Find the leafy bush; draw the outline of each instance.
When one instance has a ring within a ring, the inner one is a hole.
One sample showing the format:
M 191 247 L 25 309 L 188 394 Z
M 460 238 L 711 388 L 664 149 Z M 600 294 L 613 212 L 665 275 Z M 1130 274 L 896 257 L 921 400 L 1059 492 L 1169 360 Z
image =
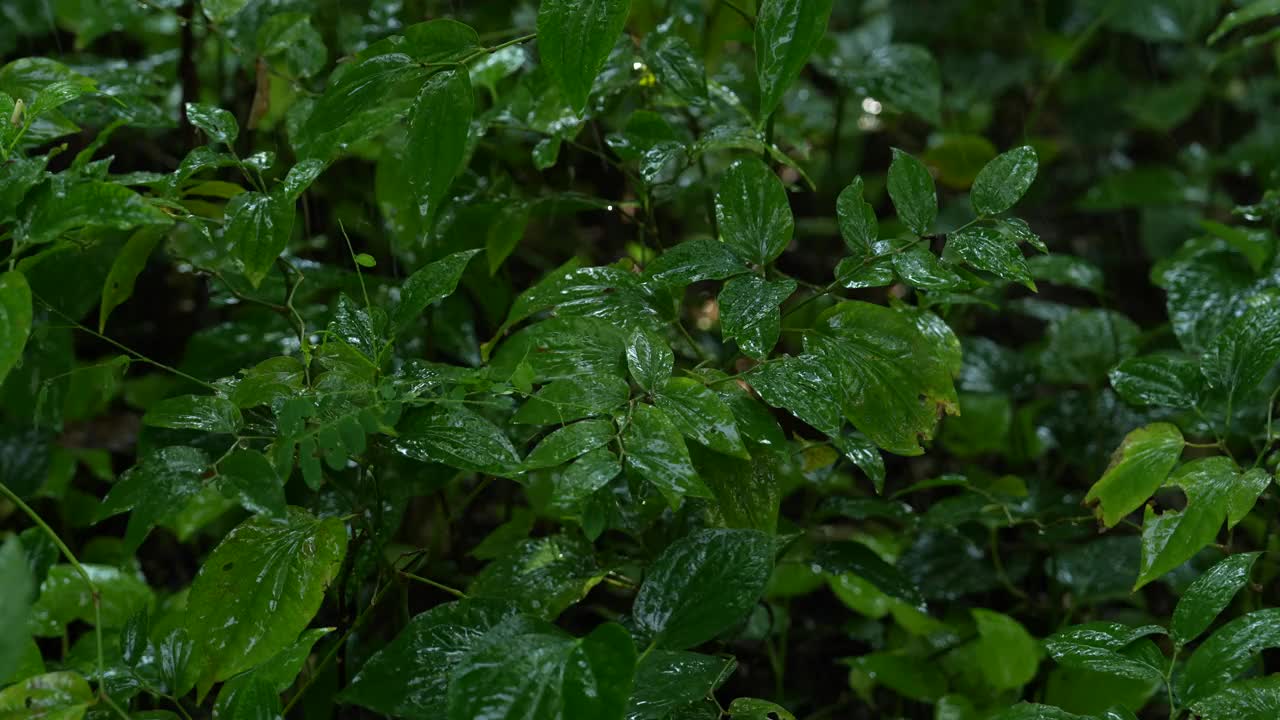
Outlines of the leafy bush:
M 824 718 L 1273 720 L 1280 715 L 1279 635 L 1274 413 L 1280 386 L 1280 127 L 1276 3 L 1191 0 L 888 3 L 881 0 L 545 0 L 534 2 L 218 0 L 6 1 L 0 17 L 0 252 L 0 483 L 0 718 L 335 717 L 678 720 Z

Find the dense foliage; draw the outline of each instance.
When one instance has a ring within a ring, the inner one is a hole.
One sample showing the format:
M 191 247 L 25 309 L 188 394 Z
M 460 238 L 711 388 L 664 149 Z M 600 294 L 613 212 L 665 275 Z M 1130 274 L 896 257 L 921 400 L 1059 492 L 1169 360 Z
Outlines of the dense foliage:
M 1273 720 L 1280 716 L 1280 551 L 1275 415 L 1280 362 L 1280 3 L 1197 0 L 864 0 L 491 0 L 3 0 L 0 20 L 0 718 L 262 718 L 393 717 L 458 720 L 750 720 L 896 718 L 951 720 Z

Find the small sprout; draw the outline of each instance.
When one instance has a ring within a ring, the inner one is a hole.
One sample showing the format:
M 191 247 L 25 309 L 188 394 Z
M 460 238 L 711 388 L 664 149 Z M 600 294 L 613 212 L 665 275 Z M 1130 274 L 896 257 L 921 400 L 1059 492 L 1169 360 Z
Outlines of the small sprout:
M 10 118 L 10 124 L 14 127 L 21 127 L 23 123 L 23 118 L 25 109 L 25 105 L 23 99 L 17 99 L 13 111 Z
M 367 268 L 371 268 L 376 266 L 376 260 L 370 255 L 366 253 L 362 253 L 355 255 L 354 259 L 357 265 Z

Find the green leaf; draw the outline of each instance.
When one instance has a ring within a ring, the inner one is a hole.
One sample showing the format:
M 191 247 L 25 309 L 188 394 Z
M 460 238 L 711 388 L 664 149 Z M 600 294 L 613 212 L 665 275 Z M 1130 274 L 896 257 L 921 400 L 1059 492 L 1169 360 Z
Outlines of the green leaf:
M 1183 437 L 1177 427 L 1169 423 L 1154 423 L 1130 432 L 1113 454 L 1109 466 L 1102 476 L 1090 489 L 1085 498 L 1085 504 L 1094 506 L 1094 512 L 1106 527 L 1114 527 L 1121 519 L 1141 506 L 1163 483 L 1181 455 L 1184 445 Z
M 381 130 L 408 109 L 410 101 L 406 96 L 419 90 L 425 71 L 412 56 L 402 51 L 361 58 L 327 86 L 324 93 L 316 103 L 294 142 L 300 158 L 327 159 L 341 150 Z
M 126 571 L 111 566 L 82 563 L 83 569 L 99 592 L 100 610 L 95 612 L 93 593 L 78 569 L 68 564 L 53 565 L 49 569 L 36 602 L 32 607 L 30 627 L 33 634 L 42 637 L 58 637 L 63 634 L 67 625 L 76 620 L 108 630 L 122 628 L 134 614 L 154 603 L 153 595 L 141 574 L 135 571 Z
M 456 667 L 469 650 L 491 633 L 502 634 L 505 622 L 517 616 L 516 607 L 506 601 L 477 598 L 442 604 L 414 617 L 392 641 L 373 654 L 339 696 L 341 701 L 362 706 L 377 713 L 407 717 L 434 717 L 447 701 L 447 687 Z
M 757 359 L 765 359 L 777 343 L 780 333 L 780 321 L 779 306 L 796 291 L 797 285 L 794 280 L 767 281 L 754 275 L 745 275 L 729 280 L 723 287 L 718 298 L 724 340 L 735 339 L 744 354 Z
M 776 259 L 790 244 L 794 230 L 794 220 L 785 189 L 780 178 L 760 159 L 743 159 L 735 162 L 722 174 L 715 195 L 716 218 L 720 234 L 725 244 L 746 262 L 764 265 Z
M 686 241 L 666 251 L 646 266 L 644 275 L 647 281 L 660 286 L 682 288 L 696 282 L 724 279 L 749 271 L 742 260 L 724 242 L 703 238 Z
M 622 439 L 627 467 L 632 468 L 643 478 L 656 486 L 674 508 L 685 495 L 710 499 L 714 497 L 696 473 L 687 448 L 676 426 L 667 414 L 653 406 L 643 403 L 635 405 Z
M 176 429 L 198 430 L 213 433 L 236 433 L 243 423 L 240 411 L 231 401 L 221 397 L 210 395 L 184 395 L 163 400 L 149 408 L 143 419 L 143 423 L 148 426 Z
M 694 445 L 690 450 L 696 468 L 700 476 L 716 497 L 715 510 L 719 517 L 716 526 L 759 530 L 771 534 L 776 534 L 783 489 L 780 464 L 775 455 L 764 451 L 757 452 L 750 460 L 731 459 Z
M 798 77 L 825 34 L 832 8 L 833 0 L 763 0 L 760 4 L 755 23 L 754 46 L 756 62 L 756 74 L 760 89 L 760 103 L 758 117 L 762 122 L 777 108 L 785 93 Z
M 645 55 L 660 83 L 680 98 L 692 104 L 705 103 L 708 93 L 705 68 L 685 39 L 673 32 L 654 31 L 645 36 L 644 45 Z
M 543 425 L 559 425 L 583 418 L 602 414 L 619 407 L 627 401 L 630 391 L 626 381 L 611 375 L 589 375 L 571 380 L 559 380 L 546 385 L 524 403 L 511 419 L 513 423 Z
M 171 218 L 142 196 L 119 184 L 95 180 L 75 183 L 66 188 L 64 183 L 52 183 L 60 186 L 56 191 L 46 185 L 29 195 L 24 204 L 29 208 L 18 224 L 16 234 L 28 243 L 35 244 L 50 242 L 71 231 L 87 227 L 94 227 L 126 230 L 145 225 L 169 226 L 174 222 Z
M 613 421 L 598 419 L 577 422 L 554 431 L 543 438 L 525 458 L 524 467 L 529 470 L 533 470 L 558 466 L 606 444 L 617 436 Z
M 1170 627 L 1170 636 L 1179 646 L 1188 643 L 1205 631 L 1213 621 L 1227 606 L 1239 590 L 1249 582 L 1250 570 L 1261 553 L 1253 552 L 1232 555 L 1217 563 L 1205 572 L 1183 591 L 1172 616 Z
M 282 64 L 289 74 L 306 78 L 314 75 L 324 68 L 328 53 L 320 32 L 310 24 L 311 16 L 305 12 L 283 12 L 274 14 L 259 26 L 256 35 L 257 48 L 260 55 L 273 61 L 273 64 Z
M 13 270 L 0 274 L 0 384 L 22 357 L 32 325 L 33 314 L 31 290 L 24 275 L 18 271 Z
M 210 140 L 232 146 L 238 136 L 239 128 L 235 117 L 229 112 L 215 106 L 195 103 L 186 103 L 185 108 L 186 115 L 191 124 L 203 131 Z
M 542 63 L 561 89 L 572 110 L 579 114 L 585 109 L 592 86 L 624 29 L 631 0 L 544 0 L 539 5 L 537 20 L 538 45 Z
M 978 640 L 974 647 L 975 656 L 979 660 L 981 671 L 988 684 L 999 690 L 1019 688 L 1031 681 L 1036 675 L 1041 655 L 1040 645 L 1017 620 L 1007 615 L 984 609 L 972 609 L 971 613 L 978 629 Z
M 1211 45 L 1216 43 L 1233 30 L 1260 19 L 1280 14 L 1280 0 L 1253 0 L 1255 1 L 1227 14 L 1208 38 L 1207 43 Z
M 1256 656 L 1265 649 L 1280 647 L 1280 608 L 1266 608 L 1238 617 L 1221 626 L 1198 647 L 1184 665 L 1176 689 L 1184 702 L 1192 703 L 1220 692 L 1255 663 Z
M 237 258 L 243 263 L 245 275 L 256 289 L 272 268 L 277 258 L 286 248 L 292 234 L 295 212 L 294 203 L 279 195 L 254 192 L 245 192 L 228 201 L 226 226 L 224 236 L 227 243 L 231 245 Z
M 347 531 L 341 518 L 318 519 L 302 509 L 289 508 L 286 521 L 278 521 L 255 515 L 231 531 L 210 554 L 195 577 L 188 596 L 186 625 L 195 646 L 191 657 L 203 666 L 199 681 L 202 692 L 212 684 L 259 665 L 293 643 L 318 610 L 327 586 L 336 576 L 346 551 Z
M 879 237 L 878 222 L 873 208 L 864 199 L 863 181 L 859 175 L 840 194 L 837 199 L 837 214 L 840 233 L 847 247 L 856 254 L 862 256 L 875 254 L 874 247 Z
M 638 328 L 631 335 L 626 346 L 626 358 L 631 377 L 644 391 L 652 393 L 663 386 L 671 376 L 674 365 L 674 355 L 669 345 L 653 332 Z
M 1256 388 L 1280 359 L 1280 294 L 1268 292 L 1251 298 L 1249 307 L 1237 318 L 1230 322 L 1208 346 L 1201 358 L 1201 369 L 1210 387 L 1224 394 L 1228 409 L 1239 399 Z
M 78 720 L 84 716 L 87 709 L 97 701 L 86 680 L 78 672 L 62 671 L 36 675 L 0 691 L 0 718 L 16 720 L 20 718 L 44 718 L 48 720 Z
M 521 458 L 508 437 L 489 420 L 462 405 L 438 404 L 425 410 L 408 415 L 398 428 L 399 436 L 395 446 L 401 454 L 425 462 L 440 462 L 459 469 L 508 477 L 520 472 Z
M 230 393 L 230 398 L 240 409 L 272 404 L 277 400 L 287 398 L 293 395 L 303 387 L 305 380 L 305 369 L 300 361 L 293 357 L 279 356 L 263 361 L 243 372 L 243 376 Z
M 735 625 L 745 617 L 763 593 L 773 567 L 773 541 L 767 534 L 753 530 L 713 529 L 693 532 L 673 542 L 651 566 L 634 603 L 633 614 L 637 627 L 664 648 L 683 649 L 702 644 Z
M 108 493 L 97 510 L 97 521 L 131 510 L 125 535 L 126 547 L 136 549 L 155 525 L 181 511 L 203 488 L 202 479 L 210 464 L 204 452 L 193 447 L 175 446 L 160 449 L 144 457 L 138 464 L 126 471 Z
M 509 377 L 519 363 L 526 362 L 532 370 L 534 383 L 566 379 L 577 379 L 584 376 L 608 374 L 622 378 L 626 375 L 625 347 L 629 332 L 617 324 L 598 317 L 556 317 L 535 324 L 516 334 L 503 343 L 490 366 L 495 377 Z
M 218 462 L 217 467 L 218 476 L 217 483 L 220 490 L 225 496 L 237 500 L 245 510 L 255 513 L 261 513 L 282 519 L 286 514 L 286 501 L 283 488 L 276 470 L 262 453 L 251 450 L 236 450 Z
M 883 560 L 872 550 L 860 542 L 850 540 L 824 543 L 818 547 L 813 560 L 814 566 L 831 575 L 854 574 L 865 580 L 882 592 L 918 608 L 924 608 L 925 601 L 917 587 L 896 568 Z
M 759 365 L 748 377 L 751 385 L 769 405 L 787 410 L 801 420 L 818 430 L 832 436 L 838 435 L 842 422 L 839 398 L 830 391 L 835 385 L 834 375 L 819 358 L 807 355 L 795 356 L 786 356 L 776 361 Z
M 781 706 L 771 702 L 754 698 L 737 698 L 730 705 L 728 711 L 730 717 L 739 720 L 797 720 L 794 715 Z
M 1280 675 L 1273 675 L 1264 677 L 1252 678 L 1236 682 L 1213 694 L 1196 701 L 1189 706 L 1192 712 L 1203 720 L 1271 720 L 1280 714 Z
M 21 542 L 16 535 L 10 535 L 0 547 L 0 576 L 4 581 L 0 589 L 0 627 L 8 628 L 6 641 L 0 644 L 0 682 L 10 679 L 19 665 L 25 644 L 30 641 L 30 634 L 25 630 L 36 588 Z
M 427 307 L 449 296 L 454 292 L 461 277 L 470 261 L 480 250 L 472 249 L 454 253 L 424 266 L 415 272 L 401 285 L 399 300 L 391 313 L 392 324 L 398 334 L 410 326 L 422 313 Z
M 645 653 L 637 669 L 634 690 L 628 707 L 627 716 L 630 720 L 664 720 L 675 717 L 674 712 L 707 697 L 731 675 L 738 663 L 731 657 L 719 657 L 689 652 L 656 649 Z
M 1225 520 L 1233 525 L 1248 512 L 1269 481 L 1268 473 L 1259 469 L 1242 474 L 1228 457 L 1216 456 L 1194 460 L 1180 467 L 1168 478 L 1167 485 L 1181 487 L 1186 497 L 1186 507 L 1180 511 L 1169 510 L 1158 516 L 1149 505 L 1144 514 L 1142 541 L 1142 560 L 1135 590 L 1174 569 L 1214 541 Z
M 921 454 L 920 439 L 931 437 L 941 411 L 956 412 L 957 400 L 949 368 L 937 340 L 924 335 L 908 316 L 885 307 L 864 302 L 848 301 L 832 307 L 819 316 L 816 331 L 807 340 L 810 350 L 831 372 L 837 383 L 822 387 L 822 392 L 837 395 L 844 416 L 860 431 L 885 450 L 899 454 L 916 455 Z
M 602 720 L 621 720 L 632 688 L 637 657 L 634 643 L 625 629 L 615 623 L 604 623 L 582 639 L 548 633 L 528 633 L 473 649 L 458 662 L 448 689 L 447 720 L 471 720 L 482 717 L 494 720 L 574 720 L 578 718 L 598 718 Z
M 596 562 L 592 545 L 583 539 L 567 533 L 522 541 L 511 553 L 490 563 L 478 574 L 469 587 L 469 597 L 509 600 L 526 613 L 550 621 L 581 600 L 607 573 Z
M 469 77 L 464 68 L 442 70 L 429 77 L 418 96 L 410 118 L 408 139 L 404 157 L 404 181 L 408 183 L 415 209 L 424 228 L 430 228 L 449 187 L 464 161 L 468 145 L 467 141 L 473 112 L 474 99 Z
M 1044 648 L 1059 663 L 1065 666 L 1085 669 L 1125 678 L 1149 680 L 1163 682 L 1165 669 L 1153 665 L 1141 657 L 1132 657 L 1121 652 L 1140 638 L 1166 632 L 1161 627 L 1150 625 L 1135 628 L 1118 623 L 1099 621 L 1067 628 L 1045 639 Z
M 1128 318 L 1114 311 L 1101 308 L 1072 308 L 1050 322 L 1046 345 L 1040 357 L 1044 375 L 1054 382 L 1092 385 L 1099 384 L 1116 365 L 1136 352 L 1140 334 L 1138 326 Z
M 145 267 L 149 257 L 161 238 L 161 233 L 148 228 L 133 234 L 113 262 L 103 287 L 99 315 L 99 332 L 104 332 L 107 319 L 113 310 L 132 296 L 136 279 Z
M 205 0 L 201 4 L 201 8 L 211 21 L 215 23 L 223 23 L 230 19 L 242 10 L 245 6 L 249 4 L 250 0 Z
M 973 226 L 948 235 L 942 256 L 944 261 L 956 264 L 964 263 L 976 269 L 990 272 L 1002 278 L 1020 283 L 1034 291 L 1036 287 L 1027 261 L 1016 243 L 993 227 L 985 226 Z
M 1021 146 L 999 155 L 984 166 L 975 179 L 970 196 L 970 201 L 977 215 L 988 216 L 999 214 L 1012 208 L 1030 187 L 1038 172 L 1038 155 L 1032 146 Z
M 924 164 L 913 156 L 894 147 L 893 158 L 888 173 L 887 187 L 891 199 L 901 221 L 912 233 L 922 236 L 928 234 L 936 219 L 938 211 L 936 191 L 933 180 Z
M 689 378 L 670 378 L 654 395 L 654 402 L 680 433 L 718 452 L 744 459 L 750 458 L 740 436 L 732 410 L 717 394 L 699 381 Z
M 1186 356 L 1161 353 L 1125 359 L 1108 373 L 1112 386 L 1125 401 L 1137 406 L 1161 406 L 1179 409 L 1189 409 L 1196 406 L 1204 381 L 1195 362 Z

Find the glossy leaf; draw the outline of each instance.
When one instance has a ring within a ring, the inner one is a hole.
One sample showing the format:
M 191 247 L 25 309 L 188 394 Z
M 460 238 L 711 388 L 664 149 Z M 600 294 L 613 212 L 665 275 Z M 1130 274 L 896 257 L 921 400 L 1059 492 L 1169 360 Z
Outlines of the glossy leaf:
M 655 649 L 644 654 L 637 667 L 634 690 L 629 703 L 627 714 L 628 720 L 663 720 L 680 708 L 688 706 L 707 696 L 723 683 L 735 669 L 737 662 L 730 657 L 720 657 L 689 652 Z
M 1132 679 L 1164 680 L 1164 668 L 1154 666 L 1143 659 L 1126 655 L 1122 651 L 1137 640 L 1155 634 L 1163 634 L 1164 629 L 1153 625 L 1134 628 L 1117 623 L 1099 621 L 1067 628 L 1045 639 L 1044 644 L 1046 651 L 1060 664 Z
M 469 596 L 479 598 L 485 597 L 506 600 L 514 604 L 527 614 L 550 621 L 581 600 L 605 576 L 605 571 L 597 564 L 591 544 L 568 533 L 521 541 L 511 552 L 487 565 L 476 577 L 469 589 Z
M 192 447 L 175 446 L 161 449 L 145 457 L 137 465 L 125 472 L 108 493 L 97 510 L 98 521 L 130 510 L 125 536 L 127 546 L 134 548 L 141 544 L 152 527 L 177 513 L 203 489 L 202 478 L 208 468 L 208 458 L 204 452 Z
M 61 671 L 37 675 L 0 691 L 0 717 L 11 718 L 48 718 L 52 720 L 78 720 L 84 716 L 87 710 L 96 700 L 86 680 L 78 673 L 70 671 Z
M 970 201 L 976 214 L 988 216 L 999 214 L 1012 208 L 1030 187 L 1038 172 L 1038 155 L 1033 147 L 1021 146 L 1001 154 L 989 162 L 978 174 L 974 181 L 970 196 Z
M 1163 483 L 1181 455 L 1184 445 L 1181 433 L 1174 425 L 1167 423 L 1156 423 L 1131 431 L 1112 455 L 1111 462 L 1105 473 L 1090 489 L 1084 501 L 1095 506 L 1095 513 L 1106 527 L 1112 527 L 1127 515 L 1140 507 Z
M 426 462 L 440 462 L 461 469 L 507 476 L 517 473 L 521 463 L 521 458 L 508 437 L 489 420 L 462 405 L 439 404 L 428 410 L 410 415 L 401 423 L 396 448 L 401 454 Z
M 601 374 L 557 381 L 547 384 L 521 406 L 511 420 L 516 423 L 543 425 L 559 425 L 590 416 L 603 414 L 622 405 L 628 398 L 630 389 L 625 381 L 614 376 Z
M 677 427 L 669 416 L 660 409 L 646 404 L 636 404 L 622 438 L 626 466 L 657 487 L 672 506 L 677 505 L 683 496 L 710 498 L 714 496 L 698 476 L 689 456 L 688 449 Z
M 528 469 L 537 469 L 558 466 L 606 444 L 617 435 L 613 422 L 600 419 L 579 421 L 554 431 L 542 439 L 529 453 L 524 462 L 524 467 Z
M 212 141 L 229 145 L 233 145 L 239 133 L 239 126 L 234 116 L 229 112 L 215 106 L 192 103 L 186 103 L 185 108 L 186 115 L 189 122 L 204 132 L 207 137 Z
M 694 239 L 679 244 L 663 253 L 645 268 L 645 277 L 658 285 L 681 287 L 704 280 L 723 279 L 748 271 L 745 264 L 726 243 L 710 239 Z
M 779 306 L 796 291 L 797 283 L 793 280 L 766 281 L 754 275 L 744 275 L 730 280 L 724 285 L 718 298 L 724 340 L 734 339 L 744 354 L 757 359 L 763 359 L 768 356 L 777 342 L 780 334 L 780 323 Z
M 189 593 L 186 626 L 194 643 L 193 659 L 202 665 L 199 684 L 203 688 L 255 666 L 290 645 L 316 614 L 329 583 L 335 578 L 346 551 L 347 533 L 343 522 L 337 518 L 319 519 L 300 509 L 290 508 L 284 522 L 256 516 L 234 528 L 209 555 L 193 582 Z
M 772 114 L 786 92 L 798 77 L 825 34 L 832 7 L 832 0 L 765 0 L 760 4 L 755 23 L 754 45 L 756 61 L 756 74 L 760 89 L 760 101 L 758 117 L 762 120 Z
M 627 364 L 632 378 L 645 392 L 652 392 L 664 386 L 670 377 L 674 366 L 674 355 L 669 345 L 654 333 L 638 328 L 629 338 L 626 349 Z
M 89 181 L 58 188 L 56 192 L 49 188 L 35 191 L 26 198 L 29 209 L 18 224 L 18 236 L 33 244 L 50 242 L 71 231 L 91 227 L 126 230 L 145 225 L 167 226 L 174 222 L 171 218 L 140 195 L 121 185 L 100 181 Z
M 1269 720 L 1280 713 L 1280 676 L 1271 675 L 1258 678 L 1252 678 L 1233 683 L 1213 694 L 1196 701 L 1190 705 L 1191 711 L 1204 720 Z
M 391 322 L 398 332 L 402 331 L 417 319 L 427 307 L 453 294 L 462 275 L 470 261 L 480 250 L 464 250 L 447 256 L 424 266 L 412 274 L 401 286 L 399 299 L 391 313 Z
M 295 212 L 293 203 L 283 197 L 254 192 L 248 192 L 237 196 L 228 203 L 225 237 L 244 266 L 244 273 L 254 287 L 258 287 L 271 270 L 277 258 L 286 248 L 292 232 Z
M 760 160 L 738 160 L 724 172 L 720 179 L 715 196 L 716 219 L 723 242 L 744 261 L 761 265 L 771 262 L 779 256 L 791 242 L 794 230 L 794 220 L 785 189 L 781 181 L 773 171 Z
M 728 711 L 730 717 L 740 720 L 795 720 L 795 716 L 780 705 L 767 701 L 754 698 L 737 698 L 731 703 Z
M 1201 359 L 1201 369 L 1210 387 L 1224 394 L 1229 408 L 1237 399 L 1255 389 L 1280 358 L 1280 294 L 1263 294 L 1254 299 L 1252 305 L 1239 317 L 1226 326 L 1221 333 L 1206 349 Z
M 432 717 L 446 704 L 449 681 L 458 663 L 472 647 L 488 636 L 500 636 L 506 633 L 505 622 L 516 616 L 515 606 L 503 601 L 487 599 L 466 599 L 438 605 L 412 618 L 404 629 L 370 658 L 340 695 L 340 699 L 382 714 L 410 717 Z
M 923 334 L 909 318 L 882 306 L 851 301 L 836 306 L 820 315 L 817 332 L 809 340 L 810 348 L 837 380 L 835 386 L 843 415 L 876 444 L 891 452 L 908 455 L 921 454 L 920 439 L 931 437 L 940 412 L 955 412 L 957 402 L 949 368 L 945 366 L 934 341 Z M 828 385 L 822 392 L 830 393 Z
M 1241 474 L 1230 459 L 1222 456 L 1197 459 L 1178 468 L 1168 479 L 1168 485 L 1180 487 L 1186 496 L 1186 507 L 1180 511 L 1169 510 L 1158 516 L 1149 505 L 1144 514 L 1142 544 L 1142 561 L 1136 587 L 1140 587 L 1172 570 L 1214 541 L 1225 520 L 1234 524 L 1247 513 L 1268 483 L 1266 472 L 1259 470 Z
M 705 385 L 690 378 L 669 378 L 654 395 L 654 404 L 682 434 L 718 452 L 745 459 L 749 457 L 739 432 L 732 410 L 721 398 Z
M 762 594 L 773 566 L 773 543 L 768 535 L 755 530 L 703 530 L 689 534 L 670 545 L 652 566 L 636 598 L 633 613 L 637 626 L 663 648 L 684 649 L 706 642 L 743 619 Z
M 458 663 L 448 689 L 447 718 L 451 720 L 536 718 L 550 720 L 566 720 L 589 717 L 604 720 L 621 720 L 633 683 L 637 654 L 631 637 L 619 624 L 605 623 L 581 639 L 550 633 L 522 634 L 500 642 L 487 643 L 466 654 Z M 509 688 L 509 692 L 493 693 L 495 687 Z
M 537 21 L 539 51 L 543 64 L 559 86 L 569 103 L 571 109 L 579 113 L 585 109 L 592 86 L 624 28 L 630 7 L 630 0 L 547 0 L 539 5 Z
M 1253 664 L 1258 653 L 1265 649 L 1280 647 L 1280 608 L 1267 608 L 1238 617 L 1221 626 L 1198 647 L 1184 665 L 1178 686 L 1179 693 L 1185 702 L 1191 703 L 1218 693 Z
M 1239 590 L 1249 582 L 1250 570 L 1261 553 L 1253 552 L 1233 555 L 1217 563 L 1198 578 L 1183 592 L 1174 611 L 1170 627 L 1170 635 L 1176 643 L 1185 644 L 1200 635 L 1227 606 Z
M 975 269 L 990 272 L 1001 278 L 1020 283 L 1032 290 L 1037 289 L 1025 257 L 1015 243 L 994 228 L 983 226 L 974 226 L 949 235 L 942 256 L 944 260 L 956 264 L 964 263 Z
M 1154 354 L 1125 359 L 1109 373 L 1111 384 L 1119 395 L 1132 404 L 1163 406 L 1181 409 L 1195 407 L 1203 381 L 1196 364 L 1190 359 L 1183 356 L 1168 354 Z
M 198 430 L 213 433 L 235 433 L 243 423 L 239 409 L 231 401 L 221 397 L 210 395 L 185 395 L 166 399 L 152 406 L 143 418 L 144 424 L 156 427 L 175 429 Z
M 468 74 L 462 69 L 446 69 L 429 77 L 417 98 L 409 122 L 409 131 L 404 160 L 405 168 L 404 180 L 412 194 L 415 209 L 424 227 L 430 228 L 441 203 L 465 157 L 474 103 L 472 90 Z
M 936 190 L 933 180 L 924 164 L 912 155 L 895 148 L 889 170 L 887 183 L 888 191 L 899 218 L 908 229 L 917 235 L 927 235 L 933 225 L 938 213 Z
M 836 207 L 840 233 L 846 245 L 851 251 L 865 255 L 873 253 L 873 248 L 879 236 L 878 223 L 874 210 L 864 199 L 863 181 L 860 176 L 843 189 L 837 199 Z

